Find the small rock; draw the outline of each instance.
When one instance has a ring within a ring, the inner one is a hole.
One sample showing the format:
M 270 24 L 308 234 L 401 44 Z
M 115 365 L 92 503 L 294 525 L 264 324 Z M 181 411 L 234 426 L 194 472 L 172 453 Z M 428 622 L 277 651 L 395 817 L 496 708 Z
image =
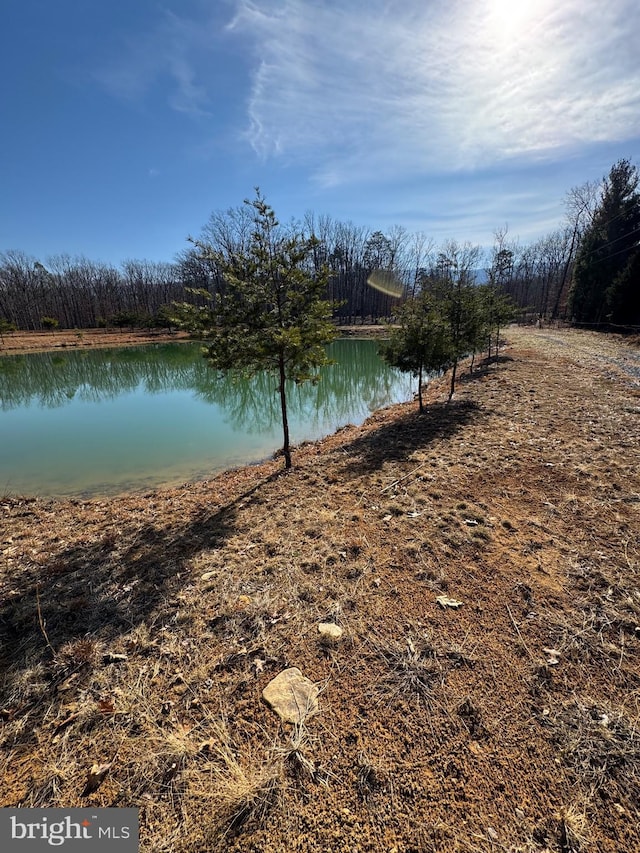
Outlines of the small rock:
M 318 631 L 323 638 L 334 640 L 339 640 L 343 634 L 343 629 L 334 623 L 318 623 Z
M 264 700 L 278 715 L 285 722 L 300 724 L 304 722 L 306 718 L 318 712 L 317 697 L 320 689 L 310 680 L 302 675 L 298 667 L 291 667 L 278 674 L 264 689 L 262 695 Z

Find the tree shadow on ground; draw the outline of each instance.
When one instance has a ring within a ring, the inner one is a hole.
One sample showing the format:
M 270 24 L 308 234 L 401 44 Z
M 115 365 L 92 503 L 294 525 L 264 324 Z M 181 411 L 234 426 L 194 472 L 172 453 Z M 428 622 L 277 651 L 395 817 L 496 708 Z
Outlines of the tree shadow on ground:
M 347 455 L 344 462 L 344 476 L 351 477 L 366 475 L 379 468 L 386 462 L 404 461 L 415 451 L 425 447 L 435 440 L 447 438 L 479 414 L 480 408 L 475 402 L 465 400 L 455 401 L 448 403 L 435 403 L 428 405 L 422 414 L 416 410 L 411 411 L 399 418 L 355 439 L 343 448 Z
M 174 597 L 185 582 L 184 572 L 188 561 L 202 551 L 220 547 L 235 532 L 239 506 L 277 476 L 277 472 L 213 511 L 202 507 L 190 517 L 179 517 L 180 507 L 176 500 L 176 519 L 165 525 L 125 523 L 121 528 L 103 534 L 100 539 L 77 543 L 56 553 L 36 571 L 27 571 L 13 579 L 11 592 L 0 605 L 0 665 L 5 671 L 0 690 L 0 709 L 5 707 L 23 671 L 45 665 L 55 688 L 56 657 L 67 643 L 87 637 L 111 647 L 119 637 L 141 623 L 160 628 L 176 618 L 179 604 Z
M 514 359 L 509 356 L 493 356 L 490 358 L 485 358 L 477 362 L 473 371 L 467 371 L 458 375 L 457 382 L 458 385 L 464 385 L 482 378 L 489 376 L 499 376 L 498 365 L 513 361 Z

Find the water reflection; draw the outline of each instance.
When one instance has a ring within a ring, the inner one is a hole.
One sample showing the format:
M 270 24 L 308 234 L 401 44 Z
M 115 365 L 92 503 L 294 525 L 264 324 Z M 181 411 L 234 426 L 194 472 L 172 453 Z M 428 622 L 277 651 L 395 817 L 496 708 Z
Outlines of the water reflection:
M 0 409 L 6 410 L 35 403 L 41 407 L 52 408 L 68 404 L 73 399 L 94 402 L 109 400 L 133 391 L 142 386 L 149 394 L 173 390 L 188 390 L 200 386 L 207 371 L 204 359 L 198 357 L 201 348 L 197 345 L 168 344 L 155 346 L 58 353 L 42 353 L 3 357 L 0 361 Z
M 175 481 L 265 457 L 280 445 L 280 411 L 276 377 L 262 373 L 247 381 L 218 373 L 209 366 L 199 345 L 182 343 L 108 350 L 85 350 L 4 357 L 0 359 L 0 480 L 13 491 L 36 490 L 42 494 L 89 492 L 99 483 L 101 492 L 125 483 Z M 329 353 L 336 362 L 323 368 L 320 383 L 287 388 L 292 442 L 317 438 L 349 422 L 361 422 L 373 410 L 411 396 L 412 380 L 381 362 L 376 342 L 349 339 L 333 342 Z

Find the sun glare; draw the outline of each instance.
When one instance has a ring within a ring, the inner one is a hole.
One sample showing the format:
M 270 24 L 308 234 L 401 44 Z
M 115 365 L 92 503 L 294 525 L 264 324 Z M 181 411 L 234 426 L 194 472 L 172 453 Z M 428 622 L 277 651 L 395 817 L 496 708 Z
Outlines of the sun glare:
M 497 38 L 507 41 L 520 38 L 526 34 L 527 26 L 531 24 L 537 9 L 540 5 L 539 0 L 488 0 L 488 22 L 491 30 Z

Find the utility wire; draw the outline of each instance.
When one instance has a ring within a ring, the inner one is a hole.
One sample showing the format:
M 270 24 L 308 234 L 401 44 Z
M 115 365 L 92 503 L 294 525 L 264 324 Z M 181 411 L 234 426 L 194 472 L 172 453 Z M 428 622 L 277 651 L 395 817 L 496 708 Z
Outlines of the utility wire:
M 622 240 L 632 236 L 637 233 L 640 233 L 640 226 L 613 240 L 607 242 L 593 249 L 584 256 L 588 260 L 591 256 L 596 254 Z M 611 257 L 613 257 L 626 251 L 631 251 L 638 246 L 632 246 L 626 248 L 593 262 L 594 263 L 598 263 Z
M 614 253 L 590 262 L 591 265 L 595 265 L 601 263 L 617 256 L 626 252 L 633 251 L 633 247 L 630 249 L 626 248 L 618 251 Z M 640 247 L 636 246 L 636 249 L 640 248 Z

